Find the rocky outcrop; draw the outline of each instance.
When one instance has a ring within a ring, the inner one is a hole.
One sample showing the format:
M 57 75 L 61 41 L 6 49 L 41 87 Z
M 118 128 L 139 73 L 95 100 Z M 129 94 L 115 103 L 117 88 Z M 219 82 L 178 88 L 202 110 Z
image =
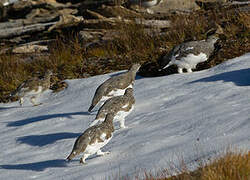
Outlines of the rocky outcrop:
M 112 40 L 112 35 L 116 36 L 118 33 L 114 30 L 122 24 L 131 23 L 139 24 L 147 28 L 153 27 L 158 30 L 159 34 L 163 30 L 171 26 L 170 20 L 161 17 L 170 12 L 182 12 L 187 13 L 197 9 L 204 7 L 205 0 L 155 0 L 149 1 L 129 0 L 115 0 L 117 1 L 105 0 L 101 1 L 93 0 L 74 1 L 68 0 L 63 1 L 55 0 L 29 0 L 25 1 L 19 0 L 12 4 L 6 5 L 0 4 L 0 46 L 14 46 L 20 48 L 12 52 L 33 52 L 38 50 L 40 45 L 42 45 L 36 42 L 51 42 L 61 33 L 70 31 L 81 35 L 81 39 L 85 42 L 98 39 L 101 41 Z M 209 2 L 210 4 L 219 3 L 223 5 L 225 4 L 223 0 L 218 0 L 214 2 Z M 123 4 L 123 6 L 113 4 Z M 136 6 L 135 10 L 132 6 Z M 29 47 L 31 43 L 33 47 Z M 201 5 L 198 3 L 204 3 Z M 27 50 L 27 44 L 29 45 Z

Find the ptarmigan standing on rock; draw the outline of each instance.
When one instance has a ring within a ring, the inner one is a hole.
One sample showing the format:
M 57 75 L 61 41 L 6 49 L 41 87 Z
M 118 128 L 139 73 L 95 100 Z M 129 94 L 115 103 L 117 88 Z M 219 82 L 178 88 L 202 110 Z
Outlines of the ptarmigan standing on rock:
M 207 39 L 199 41 L 192 41 L 186 42 L 174 47 L 167 56 L 164 57 L 160 63 L 163 67 L 161 70 L 175 64 L 178 68 L 178 73 L 183 73 L 183 69 L 187 69 L 187 72 L 192 72 L 192 69 L 195 69 L 197 64 L 201 62 L 205 62 L 213 52 L 215 48 L 214 45 L 217 41 L 219 39 L 218 34 L 219 34 L 223 33 L 222 28 L 218 26 L 217 25 L 218 28 L 215 33 L 215 34 L 208 36 Z
M 75 142 L 73 149 L 71 153 L 67 158 L 67 160 L 72 160 L 75 156 L 81 154 L 79 153 L 84 153 L 84 154 L 80 160 L 80 163 L 85 163 L 86 158 L 96 153 L 98 155 L 104 155 L 110 153 L 108 152 L 102 152 L 101 149 L 104 146 L 110 141 L 113 135 L 114 129 L 113 122 L 114 114 L 110 113 L 109 113 L 101 124 L 90 127 L 80 136 L 79 136 Z
M 115 115 L 115 119 L 117 119 L 120 123 L 120 128 L 125 128 L 125 118 L 133 109 L 135 103 L 135 99 L 133 94 L 133 90 L 132 88 L 128 88 L 127 90 L 126 88 L 125 94 L 121 96 L 117 96 L 107 100 L 102 106 L 99 110 L 94 121 L 89 125 L 92 126 L 99 122 L 102 122 L 107 114 L 110 113 L 114 113 Z
M 117 76 L 112 77 L 107 80 L 98 87 L 92 100 L 92 103 L 88 110 L 90 112 L 100 101 L 104 101 L 112 97 L 116 96 L 123 95 L 126 89 L 133 86 L 135 79 L 136 74 L 140 67 L 140 64 L 134 64 L 130 69 L 130 70 L 124 73 Z
M 42 92 L 50 88 L 50 78 L 53 73 L 51 72 L 53 71 L 47 70 L 43 78 L 34 77 L 25 81 L 10 95 L 13 96 L 17 96 L 20 98 L 19 102 L 20 106 L 22 106 L 24 102 L 24 98 L 29 96 L 31 103 L 35 106 L 40 104 L 36 104 L 35 100 Z

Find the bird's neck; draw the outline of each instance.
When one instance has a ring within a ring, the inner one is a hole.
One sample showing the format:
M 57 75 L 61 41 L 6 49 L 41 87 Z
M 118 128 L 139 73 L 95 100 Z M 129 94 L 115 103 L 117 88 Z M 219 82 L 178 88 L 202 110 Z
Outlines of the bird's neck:
M 131 69 L 128 73 L 130 74 L 132 79 L 134 79 L 136 75 L 136 71 L 132 70 Z
M 129 97 L 133 96 L 130 94 L 132 93 L 125 93 L 124 96 Z
M 206 41 L 209 42 L 213 43 L 214 44 L 218 39 L 216 35 L 212 35 L 208 37 Z
M 111 119 L 104 119 L 106 120 L 102 123 L 106 124 L 106 125 L 111 127 L 112 125 L 113 127 L 113 120 Z

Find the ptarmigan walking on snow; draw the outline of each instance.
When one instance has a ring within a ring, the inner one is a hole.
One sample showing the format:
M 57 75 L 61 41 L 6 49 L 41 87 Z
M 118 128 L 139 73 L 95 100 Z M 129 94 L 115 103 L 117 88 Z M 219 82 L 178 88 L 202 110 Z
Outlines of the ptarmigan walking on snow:
M 125 94 L 121 96 L 117 96 L 109 99 L 104 103 L 100 109 L 99 109 L 95 119 L 90 125 L 91 126 L 95 125 L 96 123 L 101 122 L 103 121 L 107 113 L 114 113 L 115 115 L 115 119 L 119 121 L 120 123 L 120 128 L 125 128 L 125 118 L 133 109 L 135 103 L 135 99 L 133 94 L 133 90 L 132 88 L 128 88 L 127 90 L 126 88 Z
M 215 34 L 208 36 L 207 39 L 199 41 L 192 41 L 186 42 L 174 47 L 170 52 L 168 55 L 163 58 L 161 63 L 160 63 L 163 68 L 161 69 L 164 69 L 172 65 L 177 65 L 178 69 L 178 73 L 183 73 L 183 69 L 187 69 L 187 72 L 192 72 L 192 69 L 195 69 L 197 64 L 201 62 L 205 62 L 213 52 L 215 48 L 214 45 L 217 41 L 219 39 L 218 34 L 219 34 L 223 33 L 222 28 L 218 26 L 217 25 L 218 28 Z
M 113 135 L 114 129 L 113 122 L 114 114 L 110 113 L 109 113 L 101 124 L 90 127 L 80 136 L 79 136 L 75 142 L 73 149 L 71 153 L 67 158 L 67 160 L 72 160 L 75 156 L 81 154 L 79 153 L 84 153 L 81 159 L 80 158 L 80 163 L 85 163 L 86 158 L 96 153 L 98 155 L 104 155 L 110 153 L 108 152 L 102 152 L 101 149 L 104 146 L 110 141 Z
M 130 69 L 130 70 L 124 73 L 117 76 L 112 77 L 107 80 L 98 87 L 92 100 L 92 103 L 88 110 L 90 112 L 100 101 L 104 101 L 112 97 L 116 96 L 123 95 L 126 89 L 133 86 L 137 70 L 138 71 L 140 67 L 140 65 L 138 64 L 134 64 Z
M 25 81 L 10 95 L 13 96 L 17 96 L 20 98 L 19 102 L 20 106 L 22 106 L 24 102 L 24 98 L 29 96 L 31 103 L 35 106 L 40 104 L 36 104 L 35 100 L 42 92 L 50 88 L 50 78 L 53 73 L 51 72 L 53 71 L 48 70 L 45 74 L 43 78 L 34 77 Z

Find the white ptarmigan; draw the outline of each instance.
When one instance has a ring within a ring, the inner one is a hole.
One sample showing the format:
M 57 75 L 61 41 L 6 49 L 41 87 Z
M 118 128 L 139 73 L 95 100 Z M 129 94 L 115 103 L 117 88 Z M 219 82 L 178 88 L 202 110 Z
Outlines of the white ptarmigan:
M 117 96 L 109 99 L 104 103 L 98 111 L 98 112 L 95 119 L 90 125 L 91 126 L 95 125 L 95 124 L 103 121 L 107 113 L 114 113 L 115 117 L 114 116 L 114 121 L 117 120 L 120 122 L 120 128 L 125 128 L 125 118 L 133 109 L 135 103 L 135 99 L 133 94 L 133 90 L 132 88 L 128 88 L 127 90 L 126 88 L 125 94 L 121 96 Z
M 104 101 L 112 97 L 116 96 L 123 95 L 126 89 L 132 87 L 134 83 L 136 74 L 140 67 L 140 64 L 134 64 L 130 69 L 130 70 L 124 73 L 110 78 L 100 85 L 96 90 L 94 97 L 93 97 L 91 105 L 88 110 L 90 112 L 100 101 Z
M 110 113 L 108 114 L 107 114 L 105 119 L 103 123 L 88 128 L 82 135 L 78 137 L 74 144 L 73 149 L 69 156 L 67 158 L 68 161 L 73 159 L 75 156 L 81 154 L 79 153 L 84 153 L 81 159 L 80 158 L 80 163 L 85 163 L 86 158 L 96 153 L 98 155 L 104 155 L 110 153 L 108 152 L 102 152 L 101 149 L 104 146 L 110 141 L 113 135 L 114 129 L 113 122 L 114 114 Z
M 192 69 L 195 69 L 197 64 L 201 62 L 205 62 L 210 56 L 213 52 L 215 48 L 214 45 L 217 41 L 219 39 L 218 34 L 224 33 L 223 32 L 222 28 L 218 25 L 217 24 L 217 29 L 215 33 L 215 34 L 208 36 L 207 39 L 199 41 L 192 41 L 186 42 L 176 46 L 171 50 L 169 54 L 168 54 L 164 57 L 159 65 L 164 67 L 161 70 L 175 64 L 178 68 L 178 73 L 183 73 L 183 69 L 186 69 L 187 72 L 192 72 Z
M 20 106 L 22 106 L 24 102 L 24 98 L 27 97 L 31 98 L 30 99 L 30 102 L 35 106 L 40 104 L 36 104 L 36 99 L 39 95 L 50 87 L 50 78 L 52 75 L 53 74 L 52 71 L 48 70 L 47 72 L 46 70 L 44 77 L 42 78 L 34 77 L 27 80 L 20 85 L 19 86 L 14 92 L 12 92 L 10 96 L 17 96 L 20 98 L 19 102 Z

